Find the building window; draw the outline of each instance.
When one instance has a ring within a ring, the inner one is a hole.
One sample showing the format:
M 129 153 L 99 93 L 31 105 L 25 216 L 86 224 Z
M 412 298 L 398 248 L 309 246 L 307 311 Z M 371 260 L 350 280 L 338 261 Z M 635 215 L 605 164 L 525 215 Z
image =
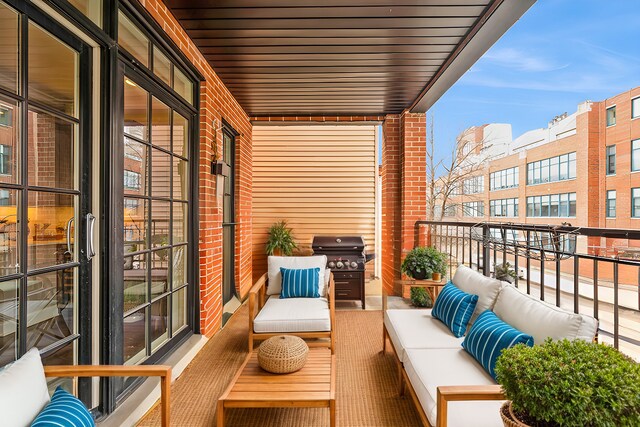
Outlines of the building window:
M 606 113 L 606 125 L 608 126 L 612 126 L 616 124 L 616 107 L 615 106 L 607 108 Z
M 13 109 L 0 105 L 0 126 L 7 127 L 12 127 L 13 125 Z
M 616 145 L 606 146 L 606 174 L 608 175 L 612 175 L 616 173 Z
M 616 216 L 616 190 L 608 190 L 606 194 L 606 217 L 609 218 L 615 218 Z
M 564 193 L 562 194 L 557 194 L 527 197 L 527 217 L 576 217 L 576 193 Z
M 477 176 L 466 179 L 463 184 L 463 194 L 473 194 L 482 193 L 484 190 L 484 176 Z
M 632 203 L 631 210 L 631 216 L 634 218 L 640 218 L 640 188 L 632 188 L 631 199 Z
M 490 173 L 490 190 L 497 190 L 509 188 L 513 188 L 518 187 L 519 183 L 519 169 L 520 168 L 516 167 L 506 169 Z
M 463 202 L 463 216 L 474 217 L 480 217 L 484 216 L 484 203 L 479 201 L 472 202 Z
M 517 217 L 519 213 L 518 214 L 518 210 L 519 198 L 507 198 L 505 199 L 490 200 L 490 216 L 495 217 Z
M 443 216 L 446 217 L 454 217 L 458 214 L 457 213 L 456 205 L 446 205 L 444 209 Z
M 637 139 L 632 141 L 631 150 L 631 171 L 639 171 L 640 169 L 640 139 Z
M 640 117 L 640 97 L 638 97 L 633 99 L 632 100 L 632 119 Z
M 133 171 L 128 170 L 124 170 L 124 188 L 131 190 L 140 190 L 141 186 L 141 174 Z
M 527 185 L 529 185 L 573 179 L 576 178 L 576 152 L 566 154 L 555 157 L 533 162 L 527 164 Z
M 11 205 L 10 200 L 10 190 L 6 190 L 2 189 L 1 191 L 0 189 L 0 206 L 9 206 Z
M 8 145 L 0 145 L 0 175 L 11 175 L 12 147 Z

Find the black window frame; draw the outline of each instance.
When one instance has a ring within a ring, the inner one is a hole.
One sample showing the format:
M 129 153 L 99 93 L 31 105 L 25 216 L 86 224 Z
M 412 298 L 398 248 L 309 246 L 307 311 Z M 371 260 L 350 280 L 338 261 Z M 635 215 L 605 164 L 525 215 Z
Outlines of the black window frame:
M 630 154 L 631 159 L 630 160 L 630 168 L 631 172 L 635 172 L 640 171 L 640 138 L 631 141 L 630 148 L 631 153 Z
M 615 126 L 617 121 L 616 112 L 616 105 L 612 105 L 614 106 L 607 107 L 606 110 L 605 115 L 606 127 L 608 127 Z M 610 112 L 612 112 L 611 116 Z
M 605 218 L 616 218 L 617 190 L 606 190 L 606 199 Z M 613 197 L 610 196 L 613 194 Z
M 616 175 L 616 145 L 610 145 L 605 147 L 606 153 L 605 165 L 606 169 L 606 175 Z

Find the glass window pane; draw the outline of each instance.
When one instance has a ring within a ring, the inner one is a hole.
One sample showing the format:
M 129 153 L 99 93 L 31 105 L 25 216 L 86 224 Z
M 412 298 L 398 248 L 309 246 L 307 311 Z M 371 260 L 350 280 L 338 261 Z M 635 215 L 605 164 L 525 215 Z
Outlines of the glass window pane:
M 78 53 L 56 38 L 30 22 L 29 26 L 28 67 L 28 99 L 37 101 L 71 116 L 78 117 L 77 99 L 78 89 Z
M 168 267 L 170 251 L 170 248 L 166 248 L 150 252 L 151 260 L 151 299 L 155 298 L 169 291 L 169 271 Z
M 173 148 L 172 150 L 174 154 L 187 158 L 189 157 L 189 143 L 188 145 L 189 137 L 188 120 L 184 117 L 178 113 L 174 111 L 173 116 L 173 126 L 172 130 L 173 140 Z
M 125 251 L 124 266 L 124 311 L 125 313 L 147 302 L 148 286 L 148 282 L 147 278 L 148 254 L 146 253 L 127 256 L 127 251 Z
M 173 240 L 172 244 L 185 243 L 188 239 L 187 235 L 188 217 L 188 203 L 173 202 L 173 213 L 172 236 Z
M 188 102 L 191 104 L 193 103 L 193 85 L 191 81 L 176 67 L 174 67 L 174 90 Z
M 102 27 L 102 16 L 103 4 L 102 0 L 69 0 L 70 3 L 86 16 L 93 22 L 100 27 Z
M 640 139 L 632 141 L 631 164 L 631 170 L 634 171 L 640 170 Z
M 29 123 L 28 145 L 29 149 L 28 174 L 29 185 L 53 188 L 76 189 L 75 175 L 76 131 L 77 125 L 46 113 L 30 110 L 28 115 Z
M 171 63 L 167 57 L 155 46 L 153 46 L 153 70 L 156 75 L 168 85 L 171 86 Z
M 151 346 L 153 351 L 168 340 L 168 298 L 163 298 L 153 303 L 152 303 L 150 308 L 151 314 L 150 321 L 151 325 Z
M 18 172 L 18 166 L 20 162 L 20 128 L 19 124 L 20 120 L 20 110 L 17 104 L 13 101 L 8 101 L 4 99 L 0 99 L 0 183 L 19 183 L 20 178 Z
M 0 87 L 16 93 L 18 89 L 18 39 L 18 14 L 0 2 L 0 64 L 3 64 L 0 68 Z
M 178 200 L 189 200 L 188 190 L 189 192 L 189 167 L 188 162 L 177 157 L 173 157 L 173 199 Z M 228 179 L 224 180 L 228 182 Z
M 0 189 L 0 276 L 4 276 L 17 273 L 19 272 L 19 247 L 18 243 L 19 239 L 18 216 L 19 190 Z M 0 294 L 0 301 L 3 299 Z
M 138 363 L 146 357 L 146 328 L 145 324 L 146 314 L 146 310 L 143 308 L 124 318 L 124 346 L 124 360 L 125 364 L 129 365 Z
M 174 289 L 187 284 L 187 246 L 185 245 L 173 247 L 173 257 L 172 266 L 173 270 L 172 287 Z
M 172 294 L 172 334 L 174 335 L 181 329 L 186 325 L 186 287 Z
M 606 120 L 607 126 L 611 126 L 616 124 L 616 107 L 614 106 L 609 108 L 606 111 Z
M 124 198 L 124 254 L 140 251 L 148 248 L 147 228 L 148 208 L 148 203 L 145 199 L 131 198 Z
M 148 196 L 148 160 L 147 156 L 148 150 L 147 146 L 129 138 L 124 137 L 124 190 L 126 195 Z
M 632 118 L 635 118 L 640 117 L 640 97 L 639 97 L 632 99 Z
M 169 237 L 170 229 L 170 215 L 171 203 L 166 201 L 153 200 L 152 205 L 151 244 L 152 248 L 156 248 L 168 246 L 170 245 Z M 164 254 L 161 261 L 166 264 L 168 254 Z
M 159 197 L 169 199 L 171 196 L 171 189 L 170 185 L 172 156 L 156 148 L 151 148 L 152 172 L 152 197 Z
M 147 140 L 148 124 L 148 93 L 129 78 L 125 77 L 124 94 L 124 133 L 142 140 Z
M 61 264 L 74 261 L 76 257 L 77 250 L 74 244 L 76 224 L 76 196 L 65 194 L 57 194 L 52 192 L 34 191 L 29 191 L 28 196 L 29 200 L 28 223 L 29 232 L 28 237 L 27 265 L 29 270 Z M 67 233 L 69 226 L 72 230 Z
M 118 13 L 118 44 L 139 61 L 144 67 L 149 67 L 149 40 L 134 24 L 125 14 L 120 11 Z
M 151 143 L 168 151 L 171 151 L 170 128 L 170 119 L 171 111 L 165 104 L 153 97 L 152 100 L 152 118 Z
M 16 360 L 16 333 L 18 313 L 18 280 L 4 281 L 0 283 L 0 367 Z
M 32 276 L 27 278 L 27 347 L 35 346 L 41 349 L 58 341 L 63 338 L 73 334 L 75 330 L 74 303 L 76 291 L 77 271 L 76 267 Z M 58 359 L 73 361 L 73 354 L 65 354 L 58 354 Z M 66 352 L 72 352 L 73 347 L 65 347 Z

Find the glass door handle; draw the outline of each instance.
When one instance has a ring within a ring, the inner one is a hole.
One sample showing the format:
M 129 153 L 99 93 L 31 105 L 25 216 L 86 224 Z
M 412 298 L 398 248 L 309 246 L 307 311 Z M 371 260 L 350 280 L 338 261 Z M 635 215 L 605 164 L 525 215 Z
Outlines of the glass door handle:
M 72 255 L 71 240 L 71 226 L 75 219 L 74 217 L 71 217 L 67 223 L 66 232 L 66 240 L 67 250 L 64 255 Z
M 95 219 L 96 219 L 94 215 L 89 212 L 86 216 L 87 238 L 87 247 L 86 245 L 87 260 L 91 260 L 96 254 L 94 248 L 94 233 Z

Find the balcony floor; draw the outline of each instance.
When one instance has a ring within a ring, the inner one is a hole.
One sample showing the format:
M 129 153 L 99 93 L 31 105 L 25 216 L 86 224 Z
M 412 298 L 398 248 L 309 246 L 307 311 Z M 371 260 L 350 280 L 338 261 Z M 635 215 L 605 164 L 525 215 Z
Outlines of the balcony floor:
M 397 396 L 397 369 L 391 353 L 381 354 L 382 338 L 382 317 L 380 311 L 340 310 L 336 312 L 337 334 L 337 370 L 336 421 L 339 426 L 393 426 L 397 427 L 421 425 L 411 398 Z M 247 355 L 247 344 L 248 310 L 246 305 L 240 308 L 219 334 L 208 342 L 182 374 L 172 385 L 171 409 L 172 425 L 185 426 L 216 426 L 216 402 Z M 232 409 L 228 411 L 227 425 L 233 427 L 262 427 L 327 426 L 329 422 L 329 409 L 278 409 Z M 160 411 L 156 408 L 140 421 L 139 426 L 156 426 L 160 424 Z

